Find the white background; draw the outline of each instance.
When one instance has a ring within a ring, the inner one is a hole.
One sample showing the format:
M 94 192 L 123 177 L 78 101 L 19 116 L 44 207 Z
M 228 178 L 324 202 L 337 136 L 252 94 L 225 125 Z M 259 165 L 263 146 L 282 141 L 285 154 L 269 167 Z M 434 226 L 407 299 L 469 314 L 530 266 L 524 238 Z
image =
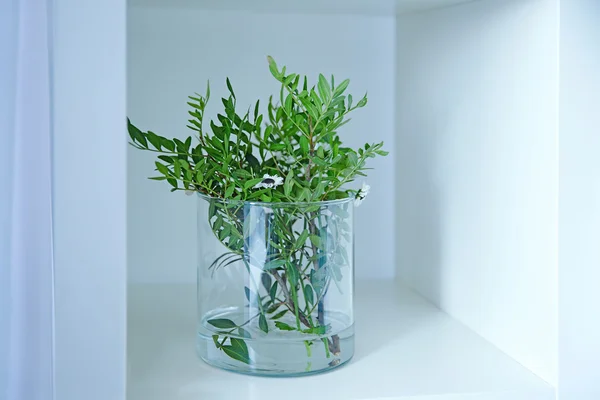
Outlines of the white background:
M 214 119 L 222 107 L 220 97 L 226 95 L 225 78 L 229 77 L 236 92 L 241 114 L 260 96 L 264 106 L 270 94 L 279 94 L 279 85 L 269 73 L 266 55 L 272 55 L 280 66 L 287 65 L 288 71 L 306 74 L 314 80 L 320 71 L 328 76 L 333 73 L 338 80 L 351 79 L 349 90 L 357 99 L 368 90 L 370 104 L 351 116 L 353 120 L 340 131 L 341 139 L 352 146 L 360 146 L 367 142 L 385 141 L 387 151 L 394 148 L 395 17 L 388 16 L 264 14 L 230 11 L 211 11 L 187 5 L 183 7 L 131 7 L 129 13 L 128 72 L 128 113 L 132 121 L 143 130 L 151 130 L 165 136 L 188 137 L 192 132 L 185 127 L 188 120 L 186 98 L 194 92 L 204 93 L 206 81 L 211 80 L 211 99 L 206 116 Z M 130 282 L 195 283 L 196 221 L 196 199 L 179 192 L 170 194 L 168 184 L 145 179 L 154 175 L 154 153 L 145 153 L 130 147 L 128 154 L 128 261 Z M 375 168 L 366 180 L 372 187 L 371 193 L 355 214 L 356 274 L 358 278 L 392 278 L 395 272 L 394 262 L 395 230 L 394 151 L 388 157 L 372 160 L 368 166 Z

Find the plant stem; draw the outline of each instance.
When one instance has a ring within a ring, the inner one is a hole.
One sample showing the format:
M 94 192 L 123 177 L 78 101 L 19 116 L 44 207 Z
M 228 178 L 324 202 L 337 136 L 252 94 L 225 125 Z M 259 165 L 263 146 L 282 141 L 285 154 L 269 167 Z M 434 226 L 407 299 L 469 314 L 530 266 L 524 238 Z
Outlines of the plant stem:
M 331 357 L 330 356 L 330 349 L 332 354 L 339 354 L 340 350 L 339 336 L 336 334 L 331 337 L 331 340 L 327 338 L 323 338 L 324 343 L 326 343 L 326 350 L 327 358 Z M 324 286 L 322 294 L 319 299 L 317 303 L 317 320 L 320 326 L 325 326 L 324 309 L 324 304 L 323 302 L 325 290 L 326 289 Z M 318 251 L 317 247 L 311 242 L 314 258 L 313 263 L 315 272 L 320 269 L 319 258 L 317 257 Z M 308 221 L 309 226 L 309 230 L 312 235 L 317 235 L 317 229 L 314 221 L 318 218 L 314 213 Z
M 324 314 L 323 299 L 321 298 L 318 303 L 318 313 L 317 320 L 321 326 L 325 325 L 324 320 Z M 313 267 L 316 273 L 320 269 L 319 260 L 317 256 L 318 252 L 318 249 L 315 244 L 311 242 L 313 253 L 314 260 L 313 261 Z M 316 215 L 313 214 L 308 221 L 309 229 L 310 234 L 317 236 L 317 230 L 314 221 L 316 219 Z
M 294 311 L 296 318 L 297 326 L 297 330 L 301 331 L 300 320 L 300 312 L 298 302 L 298 298 L 297 291 L 295 285 L 290 284 L 290 286 L 292 294 L 292 298 L 294 306 Z
M 311 346 L 312 342 L 308 341 L 304 341 L 304 342 L 306 349 L 308 358 L 312 356 Z
M 330 345 L 329 340 L 326 338 L 322 338 L 322 340 L 325 346 L 326 358 L 330 358 L 331 356 L 329 347 Z
M 272 274 L 278 283 L 283 293 L 285 299 L 285 303 L 288 308 L 292 313 L 297 314 L 297 318 L 308 328 L 312 328 L 310 322 L 307 318 L 295 305 L 288 289 L 285 281 L 282 277 L 277 270 L 273 270 Z

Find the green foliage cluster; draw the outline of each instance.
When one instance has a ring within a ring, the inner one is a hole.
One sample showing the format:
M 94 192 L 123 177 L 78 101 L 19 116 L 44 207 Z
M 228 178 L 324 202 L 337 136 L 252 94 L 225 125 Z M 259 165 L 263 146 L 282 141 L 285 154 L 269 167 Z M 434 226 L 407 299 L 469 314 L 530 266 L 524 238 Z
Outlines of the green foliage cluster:
M 210 96 L 209 86 L 205 95 L 189 96 L 190 116 L 188 127 L 196 133 L 197 144 L 193 145 L 191 136 L 184 140 L 167 138 L 150 131 L 144 132 L 128 121 L 128 129 L 132 145 L 139 149 L 160 153 L 155 165 L 159 175 L 149 179 L 168 181 L 173 190 L 186 190 L 197 191 L 211 197 L 248 201 L 279 202 L 312 202 L 344 198 L 354 191 L 343 188 L 358 176 L 365 176 L 366 163 L 369 158 L 388 154 L 382 149 L 383 143 L 366 144 L 357 150 L 343 146 L 337 130 L 350 121 L 347 114 L 368 104 L 366 95 L 354 104 L 353 96 L 345 93 L 349 84 L 348 78 L 336 86 L 334 76 L 328 81 L 321 73 L 316 86 L 308 87 L 307 78 L 294 73 L 286 74 L 286 67 L 279 69 L 273 59 L 269 57 L 269 67 L 272 74 L 281 84 L 278 104 L 270 97 L 266 117 L 260 113 L 260 102 L 242 116 L 236 112 L 236 96 L 231 84 L 227 78 L 228 97 L 222 99 L 224 112 L 217 115 L 217 121 L 210 121 L 210 133 L 205 132 L 204 119 L 206 106 Z M 272 188 L 267 187 L 255 188 L 264 178 L 265 174 L 281 177 L 285 183 Z

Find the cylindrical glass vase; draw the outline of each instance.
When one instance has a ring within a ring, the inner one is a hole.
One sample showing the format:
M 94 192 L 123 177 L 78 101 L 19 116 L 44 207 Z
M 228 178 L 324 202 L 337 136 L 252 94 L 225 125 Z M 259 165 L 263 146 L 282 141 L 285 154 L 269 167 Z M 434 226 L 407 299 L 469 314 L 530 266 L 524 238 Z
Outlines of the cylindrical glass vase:
M 267 203 L 234 201 L 198 196 L 198 305 L 197 352 L 204 361 L 214 366 L 237 372 L 259 375 L 286 376 L 311 374 L 335 368 L 350 360 L 354 353 L 353 302 L 354 283 L 353 258 L 353 198 L 313 203 Z

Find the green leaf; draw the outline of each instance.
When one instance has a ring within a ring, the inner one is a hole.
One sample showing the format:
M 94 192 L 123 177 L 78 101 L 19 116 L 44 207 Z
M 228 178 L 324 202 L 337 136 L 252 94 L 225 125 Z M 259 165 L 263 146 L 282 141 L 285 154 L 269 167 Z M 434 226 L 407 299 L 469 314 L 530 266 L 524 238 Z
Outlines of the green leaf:
M 268 333 L 269 329 L 268 328 L 267 320 L 264 314 L 261 313 L 259 316 L 259 327 L 263 332 Z
M 327 276 L 327 270 L 324 268 L 320 268 L 320 269 L 316 271 L 312 270 L 310 274 L 310 280 L 313 287 L 318 297 L 321 293 L 325 285 L 326 280 Z
M 137 142 L 143 145 L 143 147 L 147 148 L 148 147 L 146 139 L 144 137 L 143 133 L 136 127 L 132 124 L 131 123 L 129 119 L 127 119 L 128 125 L 128 131 L 131 138 L 134 142 Z
M 278 329 L 286 331 L 293 331 L 297 329 L 287 324 L 280 321 L 275 321 L 275 325 Z
M 322 146 L 318 147 L 317 151 L 317 155 L 319 158 L 324 159 L 325 157 L 325 155 L 324 150 Z
M 266 127 L 264 133 L 264 140 L 265 142 L 269 140 L 270 135 L 272 134 L 273 130 L 274 129 L 272 125 L 270 125 Z
M 246 190 L 256 185 L 261 182 L 262 182 L 263 178 L 256 178 L 249 180 L 244 183 L 244 189 L 246 189 Z
M 149 131 L 147 134 L 147 138 L 150 143 L 158 150 L 162 150 L 161 145 L 161 138 L 157 135 L 152 132 Z
M 187 104 L 191 107 L 201 111 L 205 110 L 201 104 L 197 104 L 192 102 L 187 102 Z M 190 99 L 198 101 L 200 99 L 192 97 L 188 96 Z
M 308 240 L 309 235 L 309 231 L 307 229 L 303 231 L 297 239 L 295 243 L 295 248 L 300 248 L 305 245 L 307 238 Z
M 256 298 L 249 288 L 245 286 L 244 288 L 245 294 L 246 297 L 248 301 L 253 301 L 250 299 Z
M 222 227 L 224 221 L 223 220 L 222 216 L 218 215 L 213 225 L 213 230 L 217 231 L 218 230 Z
M 246 330 L 240 327 L 238 330 L 239 335 L 245 338 L 252 338 L 251 334 Z
M 235 187 L 234 185 L 230 185 L 225 191 L 225 198 L 230 198 L 232 195 L 235 189 Z
M 270 270 L 278 268 L 286 264 L 286 260 L 279 259 L 275 259 L 273 260 L 268 262 L 264 264 L 263 270 Z
M 284 192 L 286 196 L 290 196 L 293 186 L 293 182 L 294 182 L 293 178 L 294 174 L 293 170 L 290 169 L 285 179 L 284 186 Z
M 299 279 L 299 273 L 297 269 L 293 264 L 289 263 L 288 266 L 287 271 L 288 279 L 291 285 L 295 286 L 297 283 Z
M 161 160 L 170 164 L 172 164 L 174 161 L 172 157 L 164 155 L 160 155 L 157 157 Z
M 217 349 L 220 349 L 221 347 L 221 343 L 220 345 L 218 338 L 219 340 L 219 336 L 217 335 L 212 335 L 212 338 L 214 342 Z
M 318 157 L 312 157 L 312 161 L 318 166 L 323 167 L 329 167 L 329 163 Z M 322 150 L 322 148 L 319 148 L 319 150 Z
M 180 140 L 176 138 L 174 138 L 173 141 L 176 145 L 177 151 L 181 153 L 185 153 L 187 150 L 184 143 Z
M 250 364 L 250 361 L 247 347 L 245 343 L 242 339 L 230 338 L 232 345 L 225 345 L 220 348 L 230 357 L 246 364 Z
M 269 294 L 272 301 L 274 302 L 276 298 L 278 287 L 278 282 L 275 282 L 271 287 L 270 291 L 269 289 Z
M 357 154 L 353 152 L 349 152 L 347 155 L 347 159 L 350 166 L 355 166 L 358 162 L 358 158 Z
M 311 286 L 310 285 L 306 285 L 304 288 L 304 293 L 306 302 L 311 305 L 314 304 L 314 299 L 313 290 Z
M 284 105 L 286 111 L 288 115 L 292 115 L 292 113 L 293 99 L 291 94 L 290 94 L 286 97 Z
M 269 67 L 270 71 L 274 77 L 278 80 L 280 80 L 280 75 L 278 70 L 277 65 L 275 61 L 271 56 L 267 56 L 268 64 L 269 62 Z
M 230 149 L 230 132 L 227 130 L 226 129 L 224 136 L 224 149 L 226 153 L 229 153 Z
M 321 74 L 319 75 L 318 84 L 318 88 L 321 99 L 325 102 L 329 102 L 331 98 L 331 89 L 325 77 Z
M 174 174 L 176 178 L 179 178 L 181 175 L 181 167 L 179 163 L 177 162 L 173 164 Z
M 220 329 L 227 329 L 236 328 L 237 326 L 234 322 L 228 319 L 213 319 L 206 321 L 210 324 Z
M 290 84 L 294 85 L 293 82 L 296 81 L 295 85 L 296 85 L 297 88 L 297 81 L 299 77 L 297 74 L 293 73 L 284 78 L 284 83 L 286 86 L 290 86 Z
M 332 273 L 332 275 L 335 281 L 337 282 L 341 281 L 342 277 L 340 266 L 334 263 L 330 263 L 330 269 Z
M 256 121 L 257 118 L 259 114 L 259 108 L 260 100 L 257 100 L 254 110 L 254 120 Z M 261 124 L 256 124 L 259 125 Z
M 266 273 L 263 273 L 261 276 L 261 282 L 264 288 L 268 291 L 271 287 L 272 283 L 272 279 L 270 275 Z
M 303 211 L 308 212 L 313 212 L 317 211 L 321 209 L 321 206 L 317 205 L 312 205 L 308 207 Z
M 276 303 L 272 305 L 265 311 L 269 314 L 274 313 L 278 308 L 282 306 L 282 304 L 280 303 Z
M 249 153 L 247 154 L 246 155 L 246 160 L 250 166 L 253 170 L 256 170 L 260 168 L 260 163 L 257 158 L 253 155 Z
M 357 107 L 364 107 L 367 103 L 367 96 L 365 93 L 365 96 L 357 103 Z
M 321 237 L 320 237 L 316 235 L 310 235 L 310 240 L 313 245 L 320 248 L 322 246 L 322 242 Z
M 175 151 L 175 145 L 172 141 L 165 138 L 161 138 L 161 144 L 170 151 L 173 152 Z
M 219 232 L 219 239 L 222 241 L 229 236 L 231 230 L 231 226 L 227 224 L 228 225 L 225 225 L 224 229 Z
M 272 316 L 271 319 L 274 320 L 278 319 L 284 316 L 288 311 L 288 309 L 284 309 L 284 310 Z
M 312 196 L 311 190 L 306 187 L 302 189 L 299 199 L 299 201 L 310 201 Z
M 315 198 L 318 198 L 322 196 L 324 192 L 327 185 L 327 182 L 323 181 L 318 184 L 314 194 Z
M 232 86 L 229 79 L 230 78 L 226 78 L 226 85 L 233 98 L 236 99 Z
M 310 334 L 324 335 L 327 331 L 327 326 L 319 326 L 315 327 L 302 330 L 303 333 Z
M 239 178 L 252 179 L 252 174 L 249 172 L 243 169 L 238 169 L 233 172 L 233 175 Z
M 310 95 L 313 102 L 319 111 L 320 109 L 321 111 L 323 105 L 321 100 L 314 90 L 315 89 L 312 89 Z
M 335 88 L 333 96 L 335 97 L 343 93 L 349 85 L 350 81 L 349 79 L 346 79 L 339 85 Z
M 309 143 L 307 138 L 303 135 L 300 138 L 299 142 L 303 155 L 308 155 L 309 151 Z
M 159 172 L 167 176 L 170 176 L 170 172 L 167 167 L 163 164 L 158 162 L 155 162 L 156 167 Z

